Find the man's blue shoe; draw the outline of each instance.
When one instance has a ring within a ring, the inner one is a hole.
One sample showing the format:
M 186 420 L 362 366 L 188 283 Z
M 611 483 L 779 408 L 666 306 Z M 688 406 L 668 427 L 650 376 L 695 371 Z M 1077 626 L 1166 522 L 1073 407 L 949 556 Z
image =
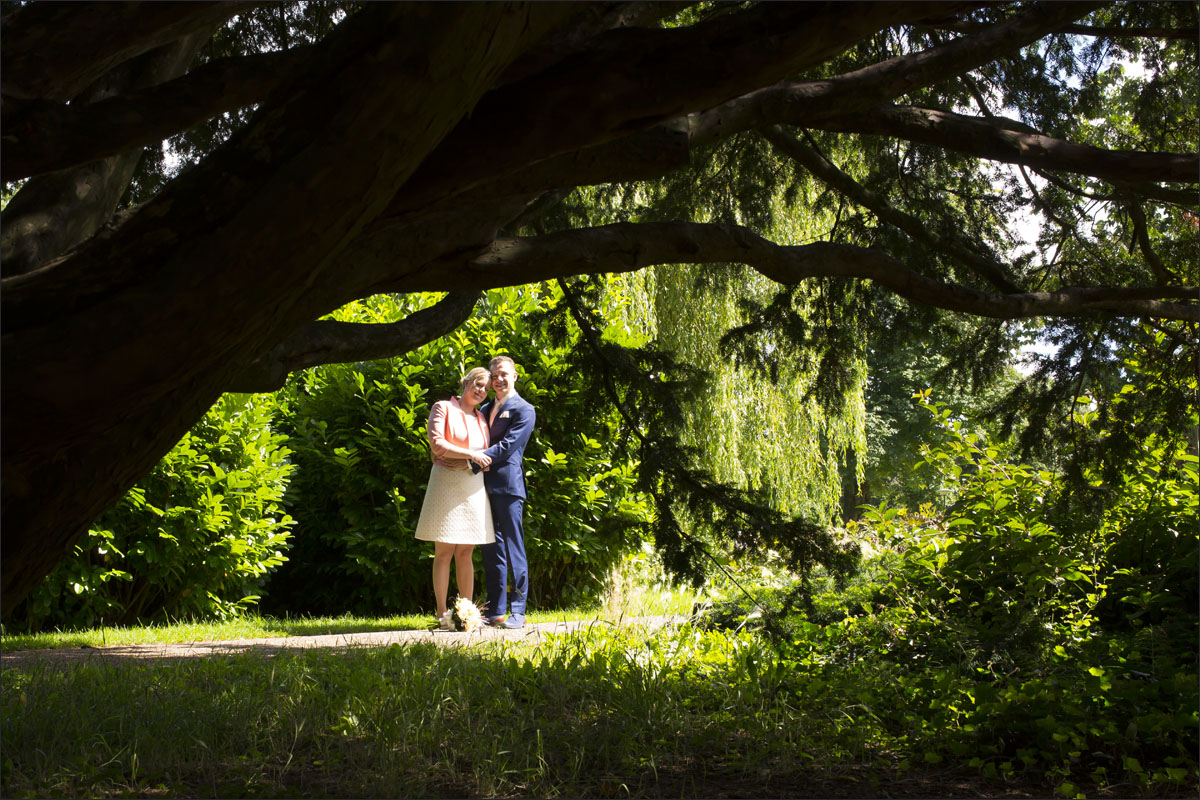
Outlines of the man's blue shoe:
M 509 615 L 502 624 L 502 627 L 509 629 L 520 629 L 524 627 L 525 623 L 525 618 L 523 614 L 518 614 L 514 613 Z

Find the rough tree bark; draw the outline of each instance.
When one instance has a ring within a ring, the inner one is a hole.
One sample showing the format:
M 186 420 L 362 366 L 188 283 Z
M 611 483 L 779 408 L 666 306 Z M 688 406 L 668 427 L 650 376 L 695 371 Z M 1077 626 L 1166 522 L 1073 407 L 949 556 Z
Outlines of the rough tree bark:
M 192 171 L 117 229 L 30 273 L 6 279 L 4 289 L 3 603 L 10 609 L 67 553 L 84 526 L 150 468 L 217 398 L 247 363 L 329 308 L 311 291 L 336 265 L 333 258 L 373 218 L 512 60 L 568 14 L 564 6 L 378 4 L 353 17 L 317 49 L 318 70 L 300 73 L 295 91 L 242 132 L 236 145 Z
M 454 328 L 469 314 L 480 289 L 584 273 L 625 271 L 659 263 L 747 263 L 782 284 L 838 275 L 870 279 L 917 303 L 995 318 L 1104 313 L 1196 320 L 1195 289 L 1162 276 L 1152 285 L 1063 287 L 1053 292 L 1028 291 L 1003 263 L 959 240 L 935 234 L 857 184 L 786 128 L 859 132 L 920 142 L 986 158 L 1121 181 L 1132 202 L 1195 186 L 1196 154 L 1115 152 L 1083 147 L 1012 123 L 895 103 L 915 90 L 944 82 L 1078 22 L 1095 4 L 1052 4 L 1014 9 L 1009 18 L 942 45 L 825 80 L 796 78 L 885 29 L 947 18 L 982 3 L 768 3 L 675 29 L 649 26 L 687 4 L 368 3 L 317 44 L 186 68 L 207 31 L 246 5 L 133 3 L 75 7 L 36 2 L 3 19 L 3 177 L 32 177 L 5 210 L 0 316 L 3 326 L 2 610 L 7 614 L 66 554 L 91 521 L 148 470 L 224 391 L 275 389 L 288 371 L 316 364 L 398 354 Z M 687 166 L 690 152 L 747 130 L 758 131 L 781 152 L 906 234 L 968 266 L 986 288 L 922 276 L 887 253 L 827 242 L 785 248 L 743 228 L 682 223 L 585 229 L 529 238 L 502 237 L 499 232 L 574 186 L 655 178 Z M 112 215 L 141 149 L 210 116 L 258 104 L 247 127 L 140 207 Z M 390 326 L 348 326 L 315 320 L 348 301 L 381 291 L 455 291 L 439 305 Z

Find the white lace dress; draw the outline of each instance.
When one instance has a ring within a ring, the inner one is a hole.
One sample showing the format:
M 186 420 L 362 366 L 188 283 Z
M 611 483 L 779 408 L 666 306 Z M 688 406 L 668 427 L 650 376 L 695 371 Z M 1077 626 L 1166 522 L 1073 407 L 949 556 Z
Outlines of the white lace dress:
M 424 497 L 415 536 L 419 540 L 451 543 L 480 545 L 495 542 L 495 537 L 490 505 L 484 485 L 483 474 L 469 469 L 451 469 L 435 463 L 432 467 L 426 493 Z M 460 420 L 465 423 L 470 449 L 478 449 L 485 446 L 484 432 L 473 423 L 474 419 L 458 412 Z

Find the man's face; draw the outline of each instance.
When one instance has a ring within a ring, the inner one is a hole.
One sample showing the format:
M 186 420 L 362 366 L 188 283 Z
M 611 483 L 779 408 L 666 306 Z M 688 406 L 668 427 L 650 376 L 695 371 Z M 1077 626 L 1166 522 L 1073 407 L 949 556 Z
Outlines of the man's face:
M 516 379 L 516 375 L 511 366 L 506 364 L 501 364 L 491 374 L 490 385 L 497 396 L 503 398 L 511 391 Z

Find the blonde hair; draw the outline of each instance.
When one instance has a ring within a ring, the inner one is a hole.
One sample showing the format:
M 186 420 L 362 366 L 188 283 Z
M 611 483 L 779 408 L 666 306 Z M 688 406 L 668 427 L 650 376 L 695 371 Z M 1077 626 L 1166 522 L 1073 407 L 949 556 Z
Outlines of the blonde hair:
M 490 374 L 489 370 L 482 367 L 476 367 L 467 372 L 461 379 L 461 389 L 464 393 L 467 388 L 475 383 L 481 378 L 486 381 L 490 378 Z

